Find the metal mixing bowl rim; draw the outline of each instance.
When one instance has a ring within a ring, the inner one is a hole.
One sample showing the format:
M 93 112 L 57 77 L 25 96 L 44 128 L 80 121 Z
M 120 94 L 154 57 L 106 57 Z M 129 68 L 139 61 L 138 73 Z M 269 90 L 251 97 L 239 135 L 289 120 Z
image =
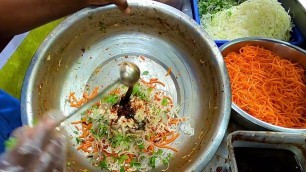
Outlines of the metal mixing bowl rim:
M 170 6 L 154 1 L 150 1 L 128 0 L 129 5 L 131 9 L 136 8 L 148 8 L 148 7 L 157 9 L 165 13 L 170 13 L 173 17 L 181 19 L 179 20 L 192 27 L 197 34 L 206 42 L 211 49 L 215 56 L 214 57 L 216 61 L 216 69 L 219 74 L 220 78 L 220 92 L 222 92 L 222 98 L 219 103 L 223 105 L 220 108 L 220 115 L 219 120 L 217 124 L 218 129 L 213 132 L 212 140 L 208 141 L 207 146 L 208 150 L 206 156 L 199 156 L 199 158 L 192 166 L 197 169 L 204 168 L 208 164 L 210 159 L 214 156 L 223 139 L 229 122 L 231 109 L 230 107 L 231 103 L 231 93 L 228 74 L 223 58 L 216 44 L 200 25 L 199 25 L 191 18 L 182 12 Z M 50 43 L 50 40 L 54 39 L 55 35 L 61 34 L 76 22 L 81 20 L 85 17 L 90 13 L 92 13 L 103 10 L 107 10 L 117 8 L 115 5 L 106 5 L 108 6 L 93 8 L 86 8 L 72 15 L 67 18 L 61 23 L 52 31 L 50 33 L 42 43 L 35 54 L 27 70 L 22 88 L 21 101 L 21 112 L 23 115 L 21 116 L 23 125 L 33 125 L 33 119 L 29 118 L 27 114 L 33 114 L 30 103 L 32 99 L 32 89 L 37 85 L 33 85 L 35 78 L 32 73 L 37 71 L 41 62 L 41 54 L 45 54 L 47 52 L 47 48 Z
M 258 126 L 265 128 L 269 130 L 276 131 L 298 133 L 305 133 L 306 131 L 306 129 L 296 129 L 283 127 L 274 125 L 260 120 L 254 117 L 248 113 L 243 110 L 233 102 L 232 103 L 232 109 L 235 111 L 244 118 Z M 243 37 L 245 38 L 241 38 L 235 39 L 224 44 L 219 48 L 222 54 L 222 51 L 235 44 L 247 41 L 252 41 L 257 42 L 255 41 L 262 42 L 271 42 L 279 44 L 292 48 L 305 54 L 306 54 L 306 51 L 301 48 L 298 47 L 287 42 L 275 39 L 270 38 L 256 37 Z

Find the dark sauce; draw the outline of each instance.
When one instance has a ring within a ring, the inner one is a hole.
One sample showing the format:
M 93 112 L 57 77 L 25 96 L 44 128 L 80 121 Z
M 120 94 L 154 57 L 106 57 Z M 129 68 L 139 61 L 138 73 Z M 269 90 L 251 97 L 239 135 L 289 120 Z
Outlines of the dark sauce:
M 131 103 L 130 101 L 122 103 L 125 100 L 123 96 L 120 101 L 112 106 L 112 110 L 110 111 L 117 112 L 117 116 L 118 116 L 117 120 L 114 121 L 112 120 L 110 125 L 111 127 L 114 122 L 117 123 L 120 118 L 120 117 L 124 116 L 127 119 L 133 119 L 137 126 L 138 127 L 134 129 L 140 130 L 144 130 L 145 128 L 146 123 L 147 122 L 143 121 L 138 122 L 140 121 L 135 120 L 134 115 L 135 117 L 136 111 L 138 109 L 134 109 L 131 105 Z
M 296 155 L 292 152 L 288 150 L 281 149 L 259 148 L 240 147 L 236 147 L 235 149 L 234 147 L 234 152 L 238 169 L 239 172 L 303 172 L 302 166 L 301 165 L 298 161 Z
M 134 119 L 134 117 L 136 112 L 131 106 L 131 102 L 128 102 L 123 105 L 120 105 L 120 103 L 116 103 L 112 108 L 117 111 L 118 119 L 122 116 L 123 116 L 127 119 Z

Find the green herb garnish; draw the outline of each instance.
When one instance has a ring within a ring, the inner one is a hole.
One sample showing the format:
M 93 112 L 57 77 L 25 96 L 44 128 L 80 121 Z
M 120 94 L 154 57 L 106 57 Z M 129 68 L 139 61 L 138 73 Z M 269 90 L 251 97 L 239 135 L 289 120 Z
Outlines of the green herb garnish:
M 149 158 L 149 166 L 153 168 L 155 168 L 156 162 L 156 158 L 157 157 L 153 156 Z
M 136 96 L 145 101 L 148 101 L 148 97 L 146 92 L 145 90 L 141 90 L 139 83 L 135 84 L 133 88 L 132 95 Z
M 142 143 L 138 145 L 139 150 L 140 149 L 144 149 L 145 147 L 144 148 L 144 143 Z
M 107 164 L 105 160 L 103 161 L 101 161 L 99 165 L 99 168 L 100 166 L 102 170 L 104 168 L 107 169 Z
M 133 162 L 133 161 L 129 164 L 133 167 L 140 168 L 141 167 L 141 163 L 137 162 Z
M 162 155 L 163 152 L 162 149 L 157 149 L 159 150 L 155 153 L 158 155 Z
M 128 155 L 122 155 L 124 156 L 120 156 L 118 160 L 119 164 L 121 164 L 130 157 L 126 156 Z
M 143 71 L 142 75 L 148 75 L 150 73 L 147 71 Z
M 79 144 L 82 142 L 82 139 L 78 137 L 75 138 L 78 145 Z
M 168 104 L 168 99 L 167 98 L 163 98 L 161 103 L 163 106 L 167 106 Z
M 170 159 L 173 158 L 172 154 L 168 153 L 166 157 L 166 159 L 165 157 L 162 161 L 164 165 L 167 165 L 168 164 Z
M 104 100 L 106 103 L 114 104 L 118 102 L 119 100 L 119 96 L 117 95 L 112 94 L 107 96 L 106 96 Z
M 236 6 L 247 0 L 199 0 L 198 3 L 199 10 L 200 16 L 208 14 L 210 14 L 212 15 L 218 12 L 232 7 L 232 6 Z

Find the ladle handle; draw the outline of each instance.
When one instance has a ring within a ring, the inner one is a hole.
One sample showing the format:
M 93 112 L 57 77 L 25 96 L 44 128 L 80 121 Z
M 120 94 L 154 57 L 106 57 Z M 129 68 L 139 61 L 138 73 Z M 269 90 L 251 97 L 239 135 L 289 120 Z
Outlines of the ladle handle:
M 58 126 L 63 122 L 73 116 L 77 114 L 81 114 L 85 112 L 94 105 L 105 96 L 106 92 L 108 91 L 114 86 L 119 83 L 120 83 L 119 79 L 117 79 L 105 88 L 92 99 L 86 103 L 81 106 L 81 107 L 74 111 L 64 118 L 57 122 L 58 123 L 54 126 L 56 127 Z
M 122 105 L 122 106 L 126 104 L 130 101 L 130 97 L 132 93 L 133 89 L 133 87 L 129 87 L 126 93 L 122 99 L 121 98 L 120 105 Z

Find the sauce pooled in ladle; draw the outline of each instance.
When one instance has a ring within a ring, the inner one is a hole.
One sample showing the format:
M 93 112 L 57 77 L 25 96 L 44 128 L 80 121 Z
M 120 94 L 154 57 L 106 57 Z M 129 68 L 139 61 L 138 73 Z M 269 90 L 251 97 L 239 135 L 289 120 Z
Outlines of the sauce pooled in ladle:
M 118 119 L 122 116 L 123 116 L 127 119 L 134 119 L 134 116 L 136 112 L 136 110 L 131 107 L 130 97 L 132 93 L 133 89 L 133 87 L 138 81 L 140 77 L 140 71 L 137 65 L 133 63 L 129 62 L 123 62 L 120 66 L 120 82 L 125 85 L 129 87 L 125 95 L 121 98 L 120 102 L 113 105 L 113 109 L 117 110 Z

